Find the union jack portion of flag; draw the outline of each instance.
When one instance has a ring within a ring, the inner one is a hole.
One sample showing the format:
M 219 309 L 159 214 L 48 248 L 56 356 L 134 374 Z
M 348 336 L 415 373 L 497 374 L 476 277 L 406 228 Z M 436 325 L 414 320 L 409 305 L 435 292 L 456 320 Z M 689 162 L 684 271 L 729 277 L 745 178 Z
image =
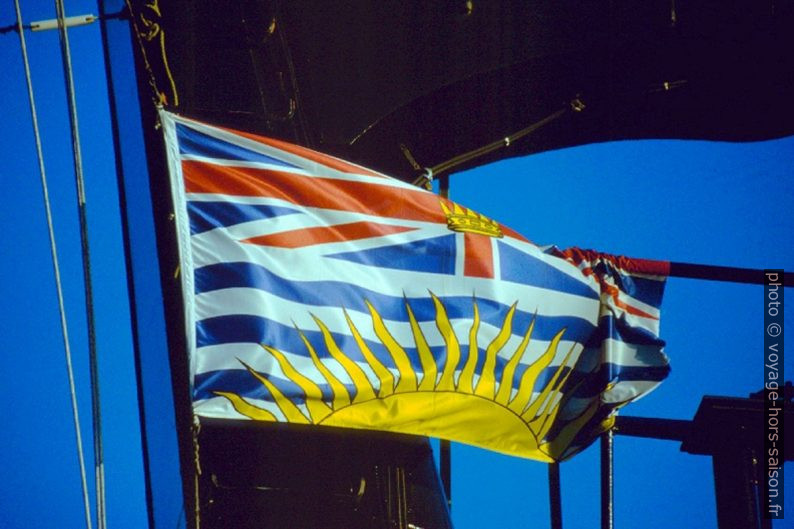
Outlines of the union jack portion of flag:
M 177 225 L 195 415 L 210 417 L 261 420 L 382 430 L 440 437 L 543 461 L 562 460 L 584 447 L 613 423 L 614 410 L 652 390 L 670 371 L 657 330 L 665 271 L 664 263 L 638 261 L 579 250 L 542 249 L 500 223 L 446 199 L 365 168 L 288 143 L 213 126 L 162 111 L 162 116 Z

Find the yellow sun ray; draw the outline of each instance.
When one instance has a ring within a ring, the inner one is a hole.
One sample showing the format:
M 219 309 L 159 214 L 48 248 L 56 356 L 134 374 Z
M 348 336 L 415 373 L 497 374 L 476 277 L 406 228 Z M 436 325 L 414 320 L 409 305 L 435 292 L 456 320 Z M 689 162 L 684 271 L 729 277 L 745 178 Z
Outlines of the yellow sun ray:
M 565 330 L 564 328 L 555 335 L 544 353 L 523 372 L 518 391 L 508 406 L 511 410 L 518 414 L 522 413 L 528 404 L 533 392 L 537 377 L 551 362 L 556 354 L 558 344 Z
M 396 341 L 388 330 L 377 310 L 367 301 L 366 303 L 371 315 L 374 330 L 379 339 L 389 352 L 399 373 L 399 378 L 395 389 L 395 393 L 400 393 L 416 391 L 417 387 L 417 378 L 416 373 L 405 350 Z
M 271 394 L 276 404 L 285 416 L 288 422 L 303 424 L 308 424 L 311 422 L 292 401 L 287 397 L 271 382 L 265 377 L 260 374 L 243 361 L 238 359 L 243 366 L 258 380 L 262 383 Z
M 439 299 L 431 292 L 436 312 L 436 324 L 438 329 L 446 344 L 446 362 L 440 379 L 436 389 L 439 391 L 455 391 L 454 378 L 455 370 L 460 359 L 460 346 L 447 314 L 446 309 Z
M 542 422 L 539 426 L 536 424 L 540 419 L 540 418 L 530 424 L 530 428 L 536 431 L 537 438 L 543 440 L 552 426 L 553 426 L 560 411 L 565 408 L 568 402 L 583 383 L 585 379 L 581 379 L 576 385 L 565 392 L 551 411 L 543 418 Z M 564 387 L 570 374 L 574 371 L 571 369 L 563 381 L 560 385 L 560 388 Z
M 535 317 L 533 317 L 525 334 L 521 342 L 504 368 L 502 378 L 499 385 L 499 389 L 494 401 L 507 407 L 507 405 L 511 395 L 513 379 L 515 371 L 522 358 L 527 347 L 530 341 L 535 322 Z
M 562 362 L 555 371 L 550 381 L 546 385 L 540 394 L 521 416 L 524 420 L 529 421 L 535 418 L 541 405 L 545 403 L 556 386 L 557 382 L 565 367 L 575 348 L 575 344 L 572 346 Z
M 437 375 L 437 365 L 423 333 L 406 298 L 405 305 L 409 319 L 413 336 L 418 352 L 423 372 L 423 377 L 418 389 L 420 391 L 432 391 L 435 387 Z
M 486 350 L 485 361 L 482 370 L 475 392 L 476 395 L 489 399 L 493 399 L 495 392 L 495 365 L 497 355 L 505 345 L 511 336 L 512 330 L 512 321 L 516 308 L 516 303 L 514 303 L 509 310 L 505 317 L 501 327 L 497 335 L 488 346 Z
M 323 401 L 322 391 L 314 382 L 303 375 L 295 369 L 282 352 L 267 345 L 261 344 L 261 346 L 277 360 L 281 369 L 287 377 L 300 387 L 306 397 L 306 405 L 311 417 L 312 422 L 317 422 L 332 412 L 331 408 Z
M 595 414 L 599 407 L 598 397 L 576 418 L 566 423 L 554 439 L 549 442 L 542 445 L 542 450 L 555 459 L 560 457 L 569 446 L 574 437 L 580 432 L 583 427 Z
M 463 369 L 460 374 L 457 387 L 458 391 L 471 394 L 474 394 L 473 383 L 473 378 L 478 359 L 479 352 L 478 345 L 478 334 L 480 322 L 480 318 L 478 306 L 475 299 L 473 302 L 473 317 L 469 335 L 469 352 L 468 357 Z
M 336 409 L 349 405 L 351 399 L 345 386 L 330 370 L 320 359 L 313 346 L 303 332 L 295 326 L 312 359 L 313 363 L 318 370 L 328 382 L 333 392 L 333 408 Z
M 392 372 L 382 364 L 378 358 L 374 354 L 366 343 L 350 317 L 346 311 L 344 311 L 345 318 L 362 355 L 375 373 L 379 381 L 378 397 L 382 398 L 392 393 L 394 386 L 394 376 Z
M 562 390 L 573 371 L 573 366 L 570 367 L 561 380 L 557 381 L 557 378 L 567 365 L 571 353 L 569 352 L 562 364 L 558 368 L 553 379 L 547 384 L 547 388 L 553 388 L 541 410 L 537 413 L 537 417 L 529 421 L 529 424 L 532 429 L 539 433 L 543 430 L 543 425 L 547 423 L 550 416 L 556 416 L 556 412 L 561 406 L 564 396 Z
M 340 363 L 352 380 L 357 390 L 353 402 L 358 402 L 375 398 L 374 390 L 369 380 L 361 367 L 344 354 L 338 346 L 326 325 L 320 320 L 316 316 L 312 315 L 312 317 L 320 329 L 324 339 L 327 348 L 332 357 Z
M 213 391 L 213 394 L 224 397 L 229 400 L 236 411 L 241 414 L 254 420 L 265 421 L 277 421 L 277 417 L 270 412 L 246 402 L 242 397 L 234 393 L 222 391 Z

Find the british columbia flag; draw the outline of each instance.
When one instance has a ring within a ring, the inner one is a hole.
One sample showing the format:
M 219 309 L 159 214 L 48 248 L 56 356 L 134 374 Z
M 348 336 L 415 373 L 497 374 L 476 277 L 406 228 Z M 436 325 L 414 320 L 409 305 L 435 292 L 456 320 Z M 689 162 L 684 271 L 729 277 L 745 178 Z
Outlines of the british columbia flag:
M 657 333 L 666 263 L 619 258 L 595 252 L 539 247 L 496 221 L 439 196 L 368 169 L 296 145 L 210 125 L 162 111 L 162 117 L 177 227 L 195 415 L 206 417 L 244 419 L 374 429 L 440 437 L 548 462 L 570 456 L 611 426 L 616 409 L 652 390 L 670 371 Z

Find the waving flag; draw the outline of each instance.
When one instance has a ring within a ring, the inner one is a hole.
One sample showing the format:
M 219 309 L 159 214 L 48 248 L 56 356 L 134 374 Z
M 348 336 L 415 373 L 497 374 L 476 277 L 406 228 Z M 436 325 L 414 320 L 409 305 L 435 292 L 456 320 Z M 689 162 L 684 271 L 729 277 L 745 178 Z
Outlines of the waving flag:
M 670 371 L 657 332 L 665 270 L 664 263 L 630 260 L 591 252 L 538 247 L 514 231 L 467 208 L 371 170 L 291 144 L 213 126 L 162 112 L 178 233 L 195 413 L 199 416 L 324 425 L 435 436 L 544 461 L 560 460 L 583 448 L 612 423 L 614 410 L 652 390 Z

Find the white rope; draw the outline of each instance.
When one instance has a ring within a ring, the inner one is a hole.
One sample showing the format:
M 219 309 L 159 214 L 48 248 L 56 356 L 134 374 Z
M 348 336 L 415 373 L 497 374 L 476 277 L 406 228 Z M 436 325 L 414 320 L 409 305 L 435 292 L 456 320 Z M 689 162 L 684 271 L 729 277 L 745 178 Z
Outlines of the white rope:
M 62 0 L 55 0 L 56 15 L 58 24 L 70 120 L 79 216 L 84 282 L 89 355 L 89 362 L 92 402 L 92 415 L 97 516 L 97 529 L 106 529 L 105 491 L 100 401 L 98 364 L 95 330 L 90 256 L 86 210 L 86 198 L 79 135 L 77 108 L 69 43 L 65 19 L 65 9 Z
M 67 321 L 54 232 L 45 168 L 31 76 L 19 0 L 15 0 L 17 24 L 26 76 L 27 87 L 37 152 L 50 244 L 59 308 L 60 318 L 70 393 L 73 419 L 75 431 L 86 524 L 87 529 L 91 529 L 91 517 L 83 450 L 77 401 L 69 341 Z

